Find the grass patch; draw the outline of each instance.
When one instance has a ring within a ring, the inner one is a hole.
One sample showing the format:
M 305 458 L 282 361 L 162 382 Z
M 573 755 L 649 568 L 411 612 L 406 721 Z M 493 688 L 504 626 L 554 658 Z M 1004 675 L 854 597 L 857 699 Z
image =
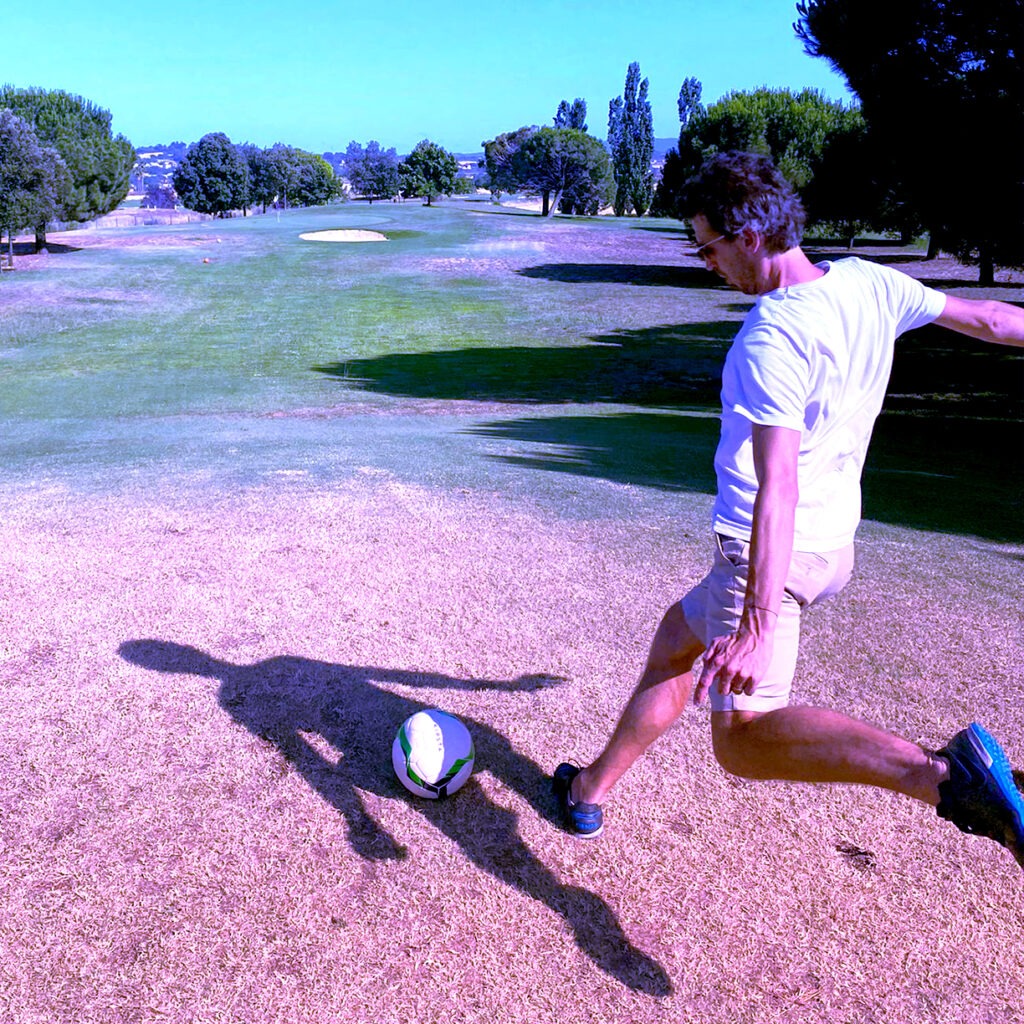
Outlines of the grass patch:
M 392 409 L 471 411 L 470 404 L 546 407 L 503 435 L 519 448 L 509 463 L 674 489 L 707 476 L 678 469 L 695 457 L 704 460 L 714 441 L 703 427 L 701 451 L 693 452 L 690 414 L 715 412 L 723 354 L 749 305 L 684 254 L 685 234 L 674 222 L 545 219 L 454 202 L 432 209 L 410 204 L 343 207 L 163 228 L 145 235 L 148 244 L 70 245 L 41 270 L 5 276 L 1 322 L 8 431 L 0 450 L 10 473 L 31 476 L 48 444 L 67 454 L 68 433 L 121 437 L 132 420 L 149 420 L 147 444 L 83 447 L 81 470 L 109 479 L 138 472 L 138 459 L 173 465 L 173 441 L 187 418 L 275 416 L 282 426 L 315 408 L 336 415 Z M 889 396 L 866 472 L 866 515 L 882 521 L 1006 540 L 1022 539 L 1021 527 L 1000 511 L 1022 497 L 1020 450 L 1024 364 L 1019 352 L 972 344 L 935 329 L 917 332 L 899 344 Z M 600 456 L 552 461 L 542 450 L 607 414 L 618 418 L 583 432 L 607 435 Z M 377 230 L 389 236 L 388 246 L 315 246 L 298 239 L 302 232 L 348 228 Z M 937 272 L 917 251 L 888 245 L 858 251 L 918 274 Z M 661 425 L 647 410 L 680 417 L 673 431 L 621 436 L 622 423 Z M 470 428 L 462 434 L 471 466 L 494 460 L 470 439 L 494 435 Z M 430 458 L 430 429 L 424 426 L 415 461 Z M 561 415 L 558 406 L 579 406 L 586 417 Z M 239 452 L 239 458 L 260 459 L 258 446 Z M 1022 289 L 1004 288 L 1003 298 L 1020 299 Z

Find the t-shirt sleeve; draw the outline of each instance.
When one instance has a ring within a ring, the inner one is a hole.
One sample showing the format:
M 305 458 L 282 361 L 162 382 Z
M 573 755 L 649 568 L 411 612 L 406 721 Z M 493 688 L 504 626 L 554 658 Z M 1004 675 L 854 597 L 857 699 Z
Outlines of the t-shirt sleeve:
M 897 336 L 907 331 L 921 327 L 933 322 L 944 311 L 946 298 L 943 293 L 927 286 L 906 274 L 882 266 L 874 265 L 876 270 L 884 274 L 886 294 L 888 298 Z
M 802 431 L 809 395 L 811 374 L 807 357 L 783 331 L 762 324 L 743 333 L 737 342 L 723 377 L 723 398 L 729 401 L 734 410 L 752 423 L 763 426 L 780 426 Z

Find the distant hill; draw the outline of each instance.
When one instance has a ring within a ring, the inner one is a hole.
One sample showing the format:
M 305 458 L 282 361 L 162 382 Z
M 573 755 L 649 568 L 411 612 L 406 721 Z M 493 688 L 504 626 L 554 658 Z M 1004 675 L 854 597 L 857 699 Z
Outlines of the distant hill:
M 654 144 L 653 163 L 660 166 L 664 162 L 664 158 L 669 149 L 678 147 L 678 136 L 670 138 L 654 138 Z
M 173 174 L 178 164 L 185 155 L 188 147 L 187 143 L 177 141 L 172 143 L 136 147 L 136 162 L 131 175 L 132 193 L 143 194 L 147 187 L 154 185 L 170 185 Z

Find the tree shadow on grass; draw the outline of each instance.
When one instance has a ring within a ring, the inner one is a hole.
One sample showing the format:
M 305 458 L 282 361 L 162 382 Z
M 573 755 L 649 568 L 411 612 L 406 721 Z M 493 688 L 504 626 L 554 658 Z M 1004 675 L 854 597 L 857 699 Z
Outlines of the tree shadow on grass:
M 728 320 L 626 330 L 592 337 L 589 344 L 559 347 L 485 347 L 413 353 L 400 353 L 317 366 L 312 369 L 364 390 L 418 398 L 549 404 L 608 402 L 663 407 L 717 406 L 722 363 L 737 324 Z
M 924 251 L 896 252 L 869 252 L 857 251 L 865 248 L 882 249 L 888 244 L 895 248 L 900 246 L 899 242 L 888 243 L 876 240 L 857 241 L 855 251 L 846 248 L 844 243 L 823 241 L 816 243 L 806 243 L 803 247 L 813 262 L 836 261 L 856 256 L 878 264 L 893 266 L 912 264 L 927 267 L 930 263 Z M 957 277 L 948 275 L 929 277 L 917 272 L 912 275 L 922 284 L 945 292 L 952 288 L 963 289 L 1013 289 L 1018 290 L 1022 287 L 1020 282 L 1003 282 L 997 281 L 990 285 L 980 283 L 977 267 L 957 263 Z M 933 266 L 941 267 L 943 261 L 948 267 L 949 257 L 937 262 Z
M 1024 542 L 1024 526 L 1019 515 L 1024 502 L 1024 426 L 1019 422 L 998 422 L 945 416 L 924 418 L 883 414 L 877 423 L 863 476 L 863 505 L 865 518 L 918 529 L 957 535 L 971 535 L 1002 543 Z
M 391 765 L 391 744 L 399 725 L 411 714 L 433 706 L 392 692 L 387 686 L 529 693 L 562 681 L 549 676 L 531 675 L 508 681 L 459 679 L 442 675 L 372 667 L 339 665 L 291 656 L 276 657 L 251 665 L 232 664 L 189 646 L 152 638 L 123 642 L 118 651 L 127 662 L 153 671 L 193 674 L 220 681 L 218 700 L 224 712 L 285 759 L 316 793 L 343 816 L 353 852 L 368 861 L 405 859 L 409 852 L 368 813 L 359 791 L 406 801 L 459 846 L 474 865 L 561 915 L 572 929 L 578 946 L 596 965 L 631 989 L 654 996 L 667 996 L 673 988 L 661 965 L 630 944 L 610 907 L 599 897 L 583 888 L 563 885 L 519 836 L 516 814 L 491 802 L 472 778 L 452 800 L 428 801 L 409 795 L 395 778 Z M 515 750 L 507 739 L 487 724 L 463 717 L 474 739 L 477 769 L 488 771 L 507 784 L 556 827 L 561 827 L 545 771 Z M 338 755 L 336 763 L 322 752 L 322 742 Z
M 1024 501 L 1024 352 L 1017 348 L 987 344 L 932 326 L 908 334 L 898 341 L 883 414 L 876 425 L 864 477 L 864 504 L 867 517 L 939 532 L 974 535 L 997 541 L 1015 543 L 1024 540 L 1020 510 Z
M 395 354 L 315 368 L 363 389 L 410 397 L 526 404 L 626 404 L 665 412 L 572 416 L 536 416 L 482 423 L 473 433 L 523 443 L 523 453 L 492 456 L 507 463 L 672 490 L 711 490 L 711 466 L 717 438 L 721 368 L 738 324 L 735 319 L 637 329 L 593 336 L 589 345 L 539 348 L 511 347 Z M 886 403 L 870 448 L 864 478 L 864 517 L 908 527 L 1016 543 L 1024 539 L 1024 527 L 1019 516 L 1024 487 L 1024 351 L 977 342 L 935 327 L 910 332 L 898 341 Z
M 1019 425 L 1011 434 L 1004 425 L 945 419 L 920 419 L 883 415 L 877 426 L 863 477 L 864 518 L 917 529 L 983 537 L 993 541 L 1015 543 L 1024 540 L 1018 514 L 1024 490 L 1019 454 L 1024 452 L 1024 432 Z M 678 412 L 530 417 L 490 421 L 468 429 L 469 434 L 518 443 L 521 453 L 491 455 L 487 458 L 527 469 L 560 472 L 669 491 L 714 494 L 716 487 L 713 462 L 719 434 L 719 418 L 705 412 Z M 998 434 L 1005 447 L 992 444 Z
M 46 252 L 51 255 L 74 253 L 81 251 L 82 247 L 61 243 L 54 242 L 47 240 L 45 247 Z M 36 246 L 34 241 L 15 241 L 13 248 L 15 257 L 20 256 L 28 256 L 37 254 Z M 6 250 L 6 243 L 4 249 Z
M 626 284 L 646 286 L 663 286 L 683 288 L 715 288 L 721 280 L 703 267 L 687 267 L 676 265 L 651 265 L 624 263 L 553 263 L 524 268 L 516 272 L 521 276 L 567 283 L 610 284 Z
M 714 494 L 716 485 L 713 460 L 720 432 L 720 416 L 704 411 L 669 413 L 622 413 L 595 415 L 529 417 L 483 423 L 466 431 L 479 436 L 528 444 L 520 455 L 489 455 L 493 460 L 530 469 L 564 472 L 626 484 L 653 487 L 664 490 Z

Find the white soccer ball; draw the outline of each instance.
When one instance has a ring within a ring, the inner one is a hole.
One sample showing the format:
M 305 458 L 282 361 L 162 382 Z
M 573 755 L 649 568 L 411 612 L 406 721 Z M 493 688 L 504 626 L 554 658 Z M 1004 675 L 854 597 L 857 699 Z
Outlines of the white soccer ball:
M 429 709 L 412 714 L 400 727 L 393 743 L 392 756 L 395 773 L 404 786 L 415 795 L 430 799 L 437 799 L 454 793 L 464 784 L 472 773 L 475 754 L 472 738 L 467 728 L 459 718 L 438 709 Z

